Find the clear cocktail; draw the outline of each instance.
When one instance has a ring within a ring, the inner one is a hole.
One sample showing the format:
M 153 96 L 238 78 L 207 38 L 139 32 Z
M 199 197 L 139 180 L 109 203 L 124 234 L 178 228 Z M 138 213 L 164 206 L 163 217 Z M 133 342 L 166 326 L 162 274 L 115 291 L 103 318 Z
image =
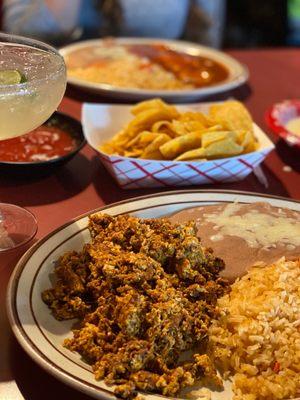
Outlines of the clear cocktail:
M 63 59 L 56 50 L 46 44 L 29 39 L 16 37 L 0 33 L 0 140 L 7 139 L 24 134 L 39 126 L 46 121 L 58 106 L 64 94 L 66 85 L 66 71 Z
M 45 122 L 57 108 L 63 96 L 66 86 L 66 70 L 64 60 L 55 49 L 44 43 L 30 39 L 0 33 L 0 141 L 22 135 L 36 128 Z M 22 226 L 21 219 L 12 214 L 16 206 L 0 203 L 0 252 L 17 248 L 21 241 L 28 240 L 20 230 Z

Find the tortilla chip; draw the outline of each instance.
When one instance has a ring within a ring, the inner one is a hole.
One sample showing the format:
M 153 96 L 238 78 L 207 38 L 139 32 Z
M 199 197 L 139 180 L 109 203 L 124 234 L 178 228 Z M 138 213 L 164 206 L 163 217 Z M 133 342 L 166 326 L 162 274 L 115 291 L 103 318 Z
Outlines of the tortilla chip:
M 195 132 L 184 135 L 179 136 L 171 140 L 160 146 L 159 150 L 163 155 L 165 159 L 171 160 L 175 158 L 179 155 L 191 149 L 197 148 L 201 146 L 201 141 L 202 135 L 201 131 L 199 132 Z
M 225 157 L 237 155 L 242 153 L 243 149 L 243 147 L 235 142 L 235 140 L 231 138 L 227 138 L 216 142 L 215 142 L 211 144 L 207 147 L 205 149 L 205 155 L 208 159 L 215 158 L 223 158 Z
M 234 140 L 236 140 L 238 135 L 237 134 L 236 132 L 228 131 L 211 131 L 213 132 L 208 131 L 208 132 L 203 133 L 202 138 L 202 147 L 207 147 L 211 144 L 218 141 L 223 140 L 227 138 L 231 138 Z
M 163 156 L 159 149 L 164 143 L 168 142 L 171 138 L 166 134 L 159 134 L 154 140 L 154 141 L 147 146 L 141 155 L 140 158 L 145 159 L 151 159 L 153 160 L 158 159 L 163 159 Z
M 175 107 L 166 103 L 162 100 L 158 98 L 154 98 L 156 99 L 146 100 L 138 103 L 134 106 L 131 109 L 131 113 L 136 116 L 137 115 L 142 112 L 146 111 L 150 109 L 169 109 L 173 111 L 177 111 Z
M 197 149 L 191 150 L 184 153 L 179 156 L 174 160 L 179 161 L 185 161 L 198 159 L 197 160 L 204 158 L 205 158 L 205 149 L 203 148 L 199 148 Z
M 215 123 L 220 124 L 224 127 L 224 129 L 235 131 L 236 130 L 244 130 L 253 132 L 253 122 L 251 116 L 248 111 L 241 102 L 237 101 L 227 101 L 221 104 L 215 104 L 210 107 L 209 114 L 211 118 Z

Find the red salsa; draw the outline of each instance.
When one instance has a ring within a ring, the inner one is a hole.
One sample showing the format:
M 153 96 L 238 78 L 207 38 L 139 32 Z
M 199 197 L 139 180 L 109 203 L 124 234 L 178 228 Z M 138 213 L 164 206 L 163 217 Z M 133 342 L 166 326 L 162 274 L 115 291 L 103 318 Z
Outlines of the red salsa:
M 51 126 L 43 125 L 28 133 L 19 137 L 7 140 L 0 141 L 0 161 L 15 162 L 37 162 L 51 160 L 67 154 L 76 148 L 76 140 L 68 133 L 57 127 Z

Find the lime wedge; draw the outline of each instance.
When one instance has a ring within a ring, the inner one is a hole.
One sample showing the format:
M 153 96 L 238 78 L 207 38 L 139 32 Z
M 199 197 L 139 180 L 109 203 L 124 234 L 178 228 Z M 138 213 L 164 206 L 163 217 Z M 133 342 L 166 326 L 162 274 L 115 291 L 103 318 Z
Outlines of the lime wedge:
M 26 82 L 26 79 L 23 74 L 22 74 L 17 70 L 0 70 L 0 85 L 12 85 L 21 83 Z

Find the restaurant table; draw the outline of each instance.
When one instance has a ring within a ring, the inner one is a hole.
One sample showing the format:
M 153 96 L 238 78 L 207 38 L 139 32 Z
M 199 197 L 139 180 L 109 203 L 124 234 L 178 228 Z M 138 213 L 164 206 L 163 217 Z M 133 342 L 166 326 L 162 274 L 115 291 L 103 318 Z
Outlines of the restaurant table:
M 261 182 L 253 173 L 241 182 L 187 187 L 187 189 L 228 189 L 252 191 L 287 197 L 300 201 L 300 150 L 289 147 L 270 132 L 264 123 L 264 113 L 273 103 L 288 99 L 300 97 L 299 81 L 300 61 L 300 49 L 255 49 L 253 50 L 236 50 L 227 52 L 249 67 L 250 78 L 248 84 L 231 92 L 210 98 L 217 100 L 233 97 L 245 102 L 255 121 L 270 137 L 276 144 L 276 148 L 267 158 L 261 167 L 266 180 Z M 133 197 L 160 192 L 179 188 L 161 188 L 126 190 L 120 189 L 101 164 L 95 151 L 86 145 L 74 159 L 48 176 L 20 177 L 0 174 L 0 200 L 25 207 L 34 213 L 38 221 L 37 240 L 74 217 L 101 206 Z M 31 360 L 14 338 L 8 323 L 5 311 L 5 292 L 7 283 L 13 268 L 3 262 L 0 266 L 0 400 L 16 400 L 20 399 L 41 400 L 59 399 L 86 400 L 87 396 L 72 389 L 49 375 Z M 59 109 L 80 120 L 81 108 L 83 102 L 108 102 L 108 100 L 69 87 Z

